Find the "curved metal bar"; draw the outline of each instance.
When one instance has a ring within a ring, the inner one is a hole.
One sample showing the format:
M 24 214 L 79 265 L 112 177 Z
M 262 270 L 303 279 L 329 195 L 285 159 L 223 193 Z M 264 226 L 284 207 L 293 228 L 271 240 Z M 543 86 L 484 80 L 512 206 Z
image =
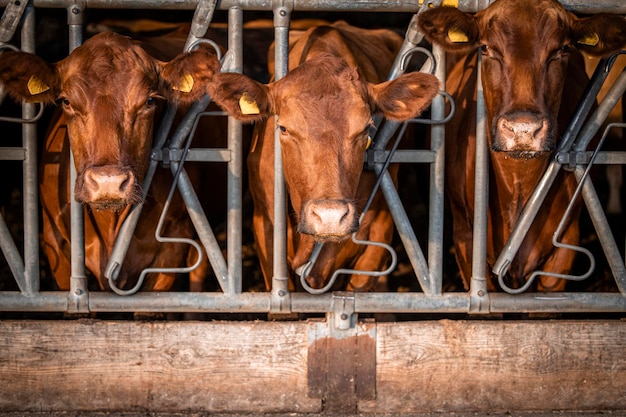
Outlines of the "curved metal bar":
M 109 277 L 108 281 L 111 288 L 117 295 L 131 295 L 135 293 L 140 289 L 147 274 L 152 273 L 185 273 L 190 272 L 197 268 L 202 261 L 203 257 L 201 246 L 192 239 L 180 237 L 166 237 L 161 234 L 166 216 L 169 210 L 174 193 L 176 191 L 178 183 L 184 164 L 186 156 L 190 148 L 193 138 L 193 134 L 190 134 L 186 144 L 179 164 L 176 172 L 166 201 L 163 209 L 161 213 L 157 227 L 155 231 L 155 237 L 158 242 L 163 243 L 185 243 L 194 247 L 198 253 L 198 257 L 196 261 L 192 266 L 184 267 L 162 268 L 147 268 L 142 271 L 135 286 L 128 290 L 123 290 L 117 287 L 114 282 L 117 278 L 117 273 L 115 278 Z
M 553 245 L 558 248 L 568 249 L 586 255 L 590 263 L 588 270 L 584 274 L 579 275 L 552 273 L 547 271 L 534 271 L 523 286 L 516 289 L 511 288 L 504 283 L 504 274 L 498 275 L 498 281 L 501 288 L 506 292 L 510 294 L 519 294 L 526 291 L 532 284 L 536 277 L 541 276 L 549 276 L 574 281 L 581 281 L 591 276 L 595 268 L 595 258 L 589 250 L 583 247 L 559 242 L 558 239 L 562 233 L 567 219 L 570 215 L 574 207 L 574 203 L 580 194 L 586 180 L 598 154 L 610 130 L 616 127 L 626 127 L 626 123 L 610 123 L 607 126 L 598 144 L 592 155 L 588 164 L 566 209 L 556 230 L 553 235 L 552 240 Z
M 390 253 L 391 257 L 391 262 L 388 268 L 382 271 L 367 271 L 352 269 L 340 268 L 335 271 L 328 282 L 324 287 L 317 289 L 310 287 L 306 281 L 306 278 L 310 272 L 322 248 L 322 244 L 316 244 L 310 260 L 305 264 L 297 269 L 300 271 L 300 280 L 301 284 L 306 291 L 312 294 L 321 294 L 325 293 L 331 289 L 339 275 L 344 274 L 361 274 L 376 277 L 384 276 L 389 274 L 394 270 L 397 265 L 397 255 L 394 249 L 389 245 L 385 243 L 357 239 L 355 231 L 351 236 L 352 241 L 356 244 L 382 247 Z
M 30 118 L 22 118 L 4 117 L 0 117 L 0 122 L 4 122 L 25 123 L 34 123 L 41 119 L 44 113 L 44 110 L 45 106 L 41 103 L 34 103 L 39 105 L 39 109 L 37 113 L 34 117 Z

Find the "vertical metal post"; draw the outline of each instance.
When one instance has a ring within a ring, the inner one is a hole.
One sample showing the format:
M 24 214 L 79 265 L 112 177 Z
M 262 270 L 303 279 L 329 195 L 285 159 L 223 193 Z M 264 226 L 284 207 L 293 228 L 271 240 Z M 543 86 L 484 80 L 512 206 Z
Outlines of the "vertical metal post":
M 227 292 L 231 294 L 238 294 L 242 292 L 242 171 L 243 156 L 242 135 L 242 124 L 233 117 L 228 117 L 228 146 L 231 152 L 231 158 L 228 164 L 228 227 L 227 250 L 229 278 Z M 231 7 L 228 13 L 228 29 L 229 33 L 228 48 L 232 55 L 232 65 L 234 71 L 241 73 L 243 66 L 243 54 L 242 50 L 243 36 L 243 10 L 238 7 Z
M 489 175 L 489 157 L 486 136 L 486 118 L 482 83 L 481 54 L 477 53 L 477 108 L 476 141 L 475 186 L 473 241 L 472 266 L 472 274 L 470 286 L 470 312 L 479 313 L 485 313 L 489 310 L 487 287 L 486 247 Z
M 33 295 L 38 292 L 40 287 L 39 274 L 38 194 L 37 163 L 37 125 L 33 123 L 23 123 L 22 128 L 22 138 L 25 151 L 25 158 L 23 164 L 23 208 L 24 230 L 24 263 L 25 283 L 24 294 Z M 23 51 L 35 53 L 35 11 L 31 4 L 25 8 L 21 32 L 21 46 Z M 22 107 L 23 118 L 29 119 L 35 116 L 35 104 L 25 104 Z
M 442 291 L 443 271 L 443 256 L 444 196 L 445 148 L 445 124 L 431 125 L 431 149 L 435 154 L 435 161 L 430 165 L 429 216 L 429 233 L 428 262 L 430 274 L 431 289 L 432 295 L 441 295 Z M 441 89 L 445 92 L 446 72 L 446 53 L 440 46 L 433 46 L 433 54 L 435 58 L 436 66 L 435 74 L 441 84 Z M 442 120 L 445 115 L 445 99 L 439 94 L 431 103 L 431 116 L 433 120 Z
M 274 225 L 273 266 L 271 308 L 272 312 L 290 312 L 290 303 L 288 283 L 287 258 L 287 247 L 286 186 L 284 182 L 282 156 L 278 131 L 276 131 L 275 138 L 274 164 L 275 168 L 274 175 Z M 275 70 L 274 79 L 278 80 L 285 76 L 288 72 L 289 34 L 289 25 L 291 9 L 287 7 L 282 3 L 274 8 L 275 46 Z
M 70 153 L 70 196 L 69 196 L 71 207 L 70 213 L 71 219 L 71 266 L 70 289 L 68 296 L 68 312 L 88 312 L 88 290 L 87 279 L 85 271 L 84 232 L 84 217 L 82 204 L 75 201 L 74 196 L 75 185 L 77 174 L 75 168 L 73 156 Z M 82 29 L 84 10 L 83 6 L 76 3 L 69 6 L 67 10 L 68 15 L 69 37 L 69 53 L 82 44 Z

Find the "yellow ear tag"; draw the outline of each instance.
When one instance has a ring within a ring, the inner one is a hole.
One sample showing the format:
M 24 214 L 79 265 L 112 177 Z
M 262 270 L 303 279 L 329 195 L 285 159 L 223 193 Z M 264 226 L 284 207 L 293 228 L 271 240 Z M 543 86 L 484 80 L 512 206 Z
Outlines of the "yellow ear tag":
M 51 88 L 46 84 L 39 78 L 34 75 L 28 80 L 27 86 L 28 90 L 32 96 L 45 92 Z
M 173 86 L 173 89 L 176 90 L 186 93 L 190 93 L 192 89 L 194 84 L 194 80 L 191 74 L 186 74 L 181 77 L 179 86 Z
M 261 114 L 257 104 L 255 100 L 246 94 L 248 93 L 243 93 L 239 100 L 240 109 L 243 115 L 248 115 Z
M 468 37 L 464 32 L 459 29 L 455 28 L 451 28 L 448 32 L 448 37 L 452 43 L 466 43 L 469 41 Z
M 369 149 L 372 143 L 372 139 L 371 136 L 368 135 L 367 139 L 366 150 Z
M 584 45 L 593 46 L 597 46 L 600 41 L 599 35 L 597 33 L 593 33 L 585 36 L 577 41 L 577 43 Z

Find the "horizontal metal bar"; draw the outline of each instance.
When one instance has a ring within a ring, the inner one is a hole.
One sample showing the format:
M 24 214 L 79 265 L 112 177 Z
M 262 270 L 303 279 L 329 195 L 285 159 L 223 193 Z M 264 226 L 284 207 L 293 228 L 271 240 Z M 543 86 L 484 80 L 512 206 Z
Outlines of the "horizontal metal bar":
M 556 159 L 560 164 L 565 165 L 570 164 L 570 160 L 575 165 L 581 164 L 584 165 L 588 164 L 593 154 L 593 151 L 588 151 L 584 152 L 560 152 L 556 155 Z M 626 152 L 620 151 L 599 151 L 593 164 L 626 164 Z
M 91 312 L 193 312 L 266 313 L 270 311 L 270 292 L 246 293 L 230 296 L 219 293 L 178 293 L 166 292 L 140 293 L 130 296 L 121 296 L 105 292 L 90 292 L 88 305 Z M 571 312 L 602 312 L 609 313 L 626 312 L 626 298 L 619 293 L 530 293 L 515 295 L 500 293 L 490 293 L 489 298 L 489 313 L 540 312 L 564 313 Z M 423 293 L 355 293 L 355 312 L 360 313 L 380 313 L 385 312 L 408 313 L 469 313 L 470 294 L 463 292 L 432 296 L 428 296 Z M 68 304 L 67 292 L 41 292 L 34 296 L 25 296 L 18 292 L 0 292 L 0 306 L 2 311 L 36 311 L 66 312 Z M 315 295 L 304 293 L 292 293 L 292 313 L 320 313 L 332 311 L 332 294 Z
M 292 0 L 293 11 L 332 11 L 355 12 L 405 12 L 414 13 L 418 11 L 421 3 L 414 0 L 375 1 L 361 0 L 357 1 L 349 0 L 323 1 L 315 0 Z M 114 9 L 195 10 L 199 0 L 83 0 L 82 4 L 87 8 Z M 586 14 L 605 13 L 626 14 L 626 4 L 620 0 L 564 0 L 560 2 L 569 10 L 573 12 Z M 275 3 L 271 0 L 224 0 L 217 3 L 217 10 L 227 10 L 233 7 L 238 7 L 244 10 L 257 11 L 271 11 Z M 474 13 L 487 7 L 490 0 L 458 0 L 458 9 L 465 12 Z M 31 3 L 37 8 L 65 8 L 76 2 L 72 0 L 35 0 Z M 5 6 L 14 0 L 1 0 L 0 6 Z
M 436 153 L 429 150 L 396 150 L 391 159 L 391 163 L 433 163 L 436 158 Z M 386 163 L 389 151 L 383 150 L 372 150 L 367 152 L 367 162 L 369 165 Z
M 26 156 L 26 149 L 19 147 L 2 147 L 0 150 L 0 160 L 12 160 L 21 161 L 25 160 Z
M 232 156 L 230 150 L 226 149 L 207 149 L 191 148 L 185 157 L 185 161 L 216 162 L 229 162 Z M 181 160 L 183 155 L 184 149 L 161 149 L 159 150 L 153 150 L 151 154 L 151 159 L 159 161 L 173 162 L 177 162 Z

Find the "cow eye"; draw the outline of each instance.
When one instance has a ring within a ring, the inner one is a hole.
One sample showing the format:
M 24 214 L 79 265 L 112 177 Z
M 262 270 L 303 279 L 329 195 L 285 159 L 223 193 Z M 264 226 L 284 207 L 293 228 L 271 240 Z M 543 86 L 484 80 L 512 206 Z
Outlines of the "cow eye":
M 281 125 L 277 125 L 277 127 L 280 131 L 282 135 L 283 134 L 287 133 L 287 130 L 285 126 Z
M 485 55 L 489 54 L 490 50 L 489 46 L 485 44 L 484 44 L 480 46 L 480 49 L 483 55 Z
M 65 107 L 70 106 L 70 100 L 64 97 L 59 97 L 57 101 L 57 102 L 61 104 Z
M 147 107 L 148 106 L 152 106 L 155 105 L 156 101 L 155 97 L 149 97 L 146 102 Z

